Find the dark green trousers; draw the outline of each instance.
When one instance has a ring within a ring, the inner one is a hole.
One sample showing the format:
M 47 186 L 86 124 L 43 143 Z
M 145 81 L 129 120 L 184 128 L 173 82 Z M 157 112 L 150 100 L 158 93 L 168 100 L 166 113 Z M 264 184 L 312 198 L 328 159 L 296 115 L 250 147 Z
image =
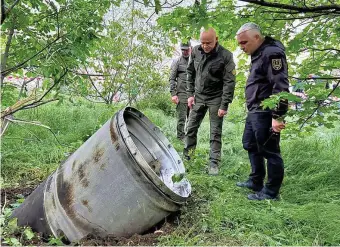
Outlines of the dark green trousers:
M 189 119 L 187 129 L 185 145 L 184 152 L 185 155 L 189 155 L 196 148 L 197 142 L 197 133 L 202 121 L 204 118 L 207 111 L 209 111 L 210 127 L 210 151 L 209 164 L 218 164 L 221 159 L 221 149 L 222 145 L 221 140 L 223 120 L 223 117 L 218 117 L 218 110 L 221 105 L 213 105 L 200 103 L 196 103 L 191 110 L 189 115 Z
M 180 102 L 178 103 L 176 107 L 177 115 L 178 119 L 177 126 L 177 138 L 179 139 L 183 139 L 185 136 L 185 129 L 187 120 L 189 113 L 189 108 L 187 102 L 183 101 L 186 103 Z

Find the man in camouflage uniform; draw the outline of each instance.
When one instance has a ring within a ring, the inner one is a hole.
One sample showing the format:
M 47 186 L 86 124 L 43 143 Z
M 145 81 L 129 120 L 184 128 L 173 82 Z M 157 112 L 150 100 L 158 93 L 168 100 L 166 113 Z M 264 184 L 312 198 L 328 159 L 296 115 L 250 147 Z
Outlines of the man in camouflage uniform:
M 218 168 L 221 158 L 221 149 L 222 145 L 221 140 L 223 117 L 227 114 L 228 106 L 233 100 L 235 85 L 235 66 L 232 53 L 223 47 L 218 42 L 218 38 L 214 29 L 210 28 L 202 32 L 200 36 L 201 45 L 195 46 L 189 59 L 187 70 L 187 85 L 188 105 L 191 110 L 189 116 L 184 153 L 185 159 L 190 159 L 190 155 L 196 147 L 197 141 L 197 135 L 198 129 L 207 111 L 209 111 L 210 121 L 210 142 L 209 175 L 218 175 Z
M 180 47 L 182 52 L 182 56 L 174 60 L 171 66 L 170 77 L 170 88 L 171 98 L 172 102 L 176 104 L 176 109 L 178 118 L 177 129 L 177 138 L 180 140 L 184 140 L 185 135 L 184 130 L 187 118 L 190 110 L 187 103 L 186 82 L 186 76 L 187 78 L 186 70 L 188 62 L 189 57 L 191 52 L 190 42 L 186 43 L 181 43 Z

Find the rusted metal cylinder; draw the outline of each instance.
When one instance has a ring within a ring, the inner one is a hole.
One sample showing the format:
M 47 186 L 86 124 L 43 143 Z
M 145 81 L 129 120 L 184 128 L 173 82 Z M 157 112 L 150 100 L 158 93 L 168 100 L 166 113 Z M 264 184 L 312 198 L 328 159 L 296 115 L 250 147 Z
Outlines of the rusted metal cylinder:
M 178 154 L 171 144 L 158 128 L 139 111 L 130 106 L 119 111 L 92 136 L 75 152 L 40 186 L 41 193 L 32 193 L 19 208 L 15 210 L 12 216 L 18 218 L 19 225 L 30 225 L 36 230 L 59 237 L 64 234 L 70 241 L 76 241 L 91 233 L 101 236 L 111 234 L 118 237 L 123 236 L 127 237 L 137 233 L 142 233 L 163 219 L 172 212 L 177 211 L 191 193 L 191 185 L 185 177 L 180 181 L 174 182 L 172 178 L 174 174 L 182 174 L 186 171 Z M 26 214 L 30 214 L 30 206 L 35 200 L 35 204 L 43 203 L 42 210 L 37 213 L 37 217 L 28 219 Z

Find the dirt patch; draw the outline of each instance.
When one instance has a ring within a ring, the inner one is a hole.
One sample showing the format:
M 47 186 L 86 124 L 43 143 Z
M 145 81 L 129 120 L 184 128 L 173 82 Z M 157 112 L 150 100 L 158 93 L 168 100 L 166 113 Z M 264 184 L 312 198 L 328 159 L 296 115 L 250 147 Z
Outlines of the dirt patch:
M 5 205 L 3 204 L 6 203 L 6 205 L 15 203 L 18 198 L 23 197 L 25 198 L 33 192 L 36 187 L 36 186 L 29 187 L 17 188 L 2 188 L 1 191 L 1 205 Z
M 122 237 L 117 237 L 110 235 L 105 237 L 101 237 L 95 236 L 91 234 L 79 241 L 79 244 L 83 246 L 154 246 L 158 245 L 158 237 L 171 233 L 174 229 L 174 222 L 164 222 L 163 220 L 162 225 L 158 224 L 157 227 L 154 227 L 148 231 L 148 233 L 142 235 L 136 234 L 128 238 Z

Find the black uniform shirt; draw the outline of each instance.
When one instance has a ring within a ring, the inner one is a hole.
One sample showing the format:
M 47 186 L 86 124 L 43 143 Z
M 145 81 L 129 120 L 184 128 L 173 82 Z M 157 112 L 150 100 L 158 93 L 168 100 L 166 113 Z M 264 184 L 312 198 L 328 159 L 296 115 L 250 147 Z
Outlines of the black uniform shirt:
M 285 49 L 282 43 L 270 37 L 265 37 L 265 39 L 261 46 L 251 55 L 251 67 L 249 76 L 246 85 L 246 89 L 245 91 L 248 111 L 252 112 L 263 109 L 260 105 L 263 100 L 274 94 L 281 92 L 289 92 L 288 69 L 285 52 Z M 286 101 L 281 101 L 278 107 L 272 111 L 274 119 L 285 114 L 288 109 L 288 105 Z

